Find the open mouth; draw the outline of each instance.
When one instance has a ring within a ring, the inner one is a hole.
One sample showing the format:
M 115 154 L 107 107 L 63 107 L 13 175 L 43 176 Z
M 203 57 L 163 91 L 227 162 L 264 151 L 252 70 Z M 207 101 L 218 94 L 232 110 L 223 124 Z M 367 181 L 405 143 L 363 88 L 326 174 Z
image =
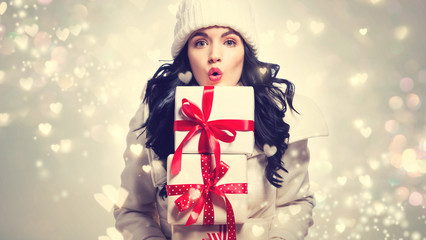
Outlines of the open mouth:
M 218 68 L 211 68 L 208 73 L 209 79 L 212 81 L 219 81 L 222 77 L 222 73 L 220 69 Z

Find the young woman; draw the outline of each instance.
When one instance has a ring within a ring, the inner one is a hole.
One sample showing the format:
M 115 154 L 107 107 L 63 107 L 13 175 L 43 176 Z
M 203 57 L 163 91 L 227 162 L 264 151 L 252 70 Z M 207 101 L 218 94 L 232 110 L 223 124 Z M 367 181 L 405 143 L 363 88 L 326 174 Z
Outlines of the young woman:
M 124 154 L 125 166 L 122 175 L 122 188 L 130 192 L 123 205 L 115 208 L 116 227 L 122 232 L 125 239 L 141 240 L 146 239 L 171 239 L 171 227 L 167 222 L 166 170 L 165 163 L 168 155 L 174 153 L 174 135 L 173 131 L 175 90 L 177 86 L 253 86 L 255 95 L 255 151 L 247 156 L 248 166 L 248 183 L 249 219 L 242 227 L 241 231 L 246 231 L 244 239 L 303 239 L 312 223 L 313 194 L 309 191 L 308 164 L 309 160 L 308 138 L 316 136 L 327 135 L 327 128 L 318 109 L 309 99 L 294 94 L 294 86 L 290 81 L 276 77 L 279 69 L 278 65 L 261 62 L 257 58 L 257 45 L 252 14 L 246 0 L 183 0 L 177 13 L 177 22 L 175 28 L 175 37 L 172 48 L 173 63 L 162 65 L 148 82 L 144 91 L 143 102 L 130 123 L 130 129 L 127 139 L 127 148 Z M 130 148 L 135 144 L 142 144 L 144 148 L 141 154 L 135 155 Z

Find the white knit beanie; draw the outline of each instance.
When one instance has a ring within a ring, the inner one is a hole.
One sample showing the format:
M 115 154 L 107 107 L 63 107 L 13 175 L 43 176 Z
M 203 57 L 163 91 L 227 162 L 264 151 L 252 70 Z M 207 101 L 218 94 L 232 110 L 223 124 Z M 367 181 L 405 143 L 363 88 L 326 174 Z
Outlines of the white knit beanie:
M 214 26 L 227 27 L 231 28 L 239 33 L 256 54 L 257 50 L 257 39 L 254 20 L 254 16 L 249 5 L 248 0 L 182 0 L 176 15 L 177 20 L 174 31 L 174 41 L 170 52 L 175 59 L 186 43 L 191 34 L 198 29 Z

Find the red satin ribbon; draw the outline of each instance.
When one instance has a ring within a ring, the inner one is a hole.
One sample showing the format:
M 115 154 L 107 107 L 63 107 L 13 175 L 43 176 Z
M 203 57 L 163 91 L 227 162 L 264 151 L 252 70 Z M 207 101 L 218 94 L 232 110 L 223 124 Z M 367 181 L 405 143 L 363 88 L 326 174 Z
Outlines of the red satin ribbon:
M 227 234 L 226 227 L 228 226 L 224 225 L 220 225 L 219 228 L 219 232 L 217 233 L 207 233 L 207 234 L 209 238 L 210 239 L 204 239 L 204 238 L 201 240 L 226 240 L 226 232 Z
M 231 203 L 225 194 L 247 194 L 247 183 L 233 183 L 223 184 L 216 186 L 217 182 L 225 175 L 229 168 L 228 164 L 221 162 L 215 170 L 211 171 L 211 155 L 202 154 L 201 157 L 202 175 L 204 184 L 187 184 L 167 185 L 166 188 L 168 196 L 181 195 L 180 197 L 175 200 L 175 204 L 180 212 L 184 211 L 193 206 L 193 209 L 187 221 L 185 227 L 194 224 L 197 220 L 202 210 L 204 209 L 204 214 L 203 225 L 210 225 L 214 224 L 214 210 L 211 195 L 215 194 L 223 198 L 225 202 L 227 216 L 228 240 L 236 240 L 235 219 L 234 212 Z
M 171 169 L 171 175 L 175 175 L 180 172 L 181 166 L 181 158 L 184 144 L 188 141 L 199 131 L 201 132 L 198 149 L 198 153 L 208 153 L 213 152 L 215 157 L 216 166 L 218 166 L 220 162 L 220 145 L 219 140 L 223 142 L 229 143 L 234 141 L 237 133 L 236 131 L 254 131 L 254 121 L 248 120 L 223 119 L 219 120 L 208 121 L 211 111 L 213 102 L 214 90 L 214 86 L 205 86 L 203 92 L 202 111 L 197 105 L 186 99 L 182 99 L 182 112 L 191 120 L 176 120 L 174 123 L 174 131 L 189 131 L 176 150 L 172 160 Z

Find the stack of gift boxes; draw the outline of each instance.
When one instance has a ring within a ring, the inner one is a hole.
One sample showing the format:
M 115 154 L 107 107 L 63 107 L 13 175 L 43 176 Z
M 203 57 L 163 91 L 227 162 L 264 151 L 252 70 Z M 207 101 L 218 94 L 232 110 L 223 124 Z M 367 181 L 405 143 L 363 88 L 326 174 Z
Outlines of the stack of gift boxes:
M 202 87 L 195 86 L 193 87 L 177 87 L 175 98 L 175 120 L 174 124 L 175 144 L 175 154 L 169 156 L 167 163 L 168 222 L 172 225 L 172 240 L 191 239 L 203 240 L 218 239 L 227 240 L 236 239 L 240 226 L 248 219 L 247 188 L 247 159 L 246 154 L 253 153 L 254 143 L 254 98 L 253 87 Z

